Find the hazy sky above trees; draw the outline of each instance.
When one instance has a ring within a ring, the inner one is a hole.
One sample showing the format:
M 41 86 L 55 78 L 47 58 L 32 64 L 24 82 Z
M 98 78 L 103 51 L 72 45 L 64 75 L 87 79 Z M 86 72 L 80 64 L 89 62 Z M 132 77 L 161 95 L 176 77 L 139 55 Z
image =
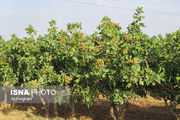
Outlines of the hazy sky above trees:
M 57 25 L 59 29 L 66 29 L 66 24 L 70 22 L 82 22 L 83 32 L 89 33 L 93 33 L 103 17 L 103 16 L 107 16 L 113 20 L 111 21 L 118 22 L 122 27 L 124 31 L 126 28 L 132 21 L 132 16 L 138 6 L 143 6 L 144 10 L 145 20 L 143 21 L 147 27 L 143 29 L 147 34 L 152 35 L 162 34 L 175 31 L 180 28 L 180 0 L 0 0 L 0 34 L 3 38 L 7 40 L 11 38 L 10 34 L 14 33 L 20 37 L 25 36 L 25 28 L 30 24 L 32 24 L 38 32 L 38 34 L 43 34 L 47 31 L 48 27 L 48 22 L 52 19 L 57 20 Z

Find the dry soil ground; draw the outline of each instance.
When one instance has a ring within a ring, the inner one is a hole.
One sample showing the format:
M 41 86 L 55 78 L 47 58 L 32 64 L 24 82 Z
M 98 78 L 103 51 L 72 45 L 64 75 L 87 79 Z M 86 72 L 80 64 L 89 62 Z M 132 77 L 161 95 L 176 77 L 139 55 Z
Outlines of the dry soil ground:
M 129 107 L 125 115 L 125 120 L 174 120 L 174 118 L 168 111 L 165 107 L 164 103 L 162 100 L 158 100 L 151 98 L 153 97 L 148 96 L 147 98 L 140 98 L 129 100 Z M 27 106 L 21 105 L 15 105 L 13 109 L 9 107 L 5 109 L 2 105 L 0 108 L 0 120 L 73 120 L 71 113 L 71 109 L 72 108 L 63 106 L 59 107 L 58 112 L 58 117 L 52 118 L 54 117 L 46 118 L 45 115 L 45 108 L 41 105 L 25 105 Z M 78 103 L 75 104 L 75 116 L 80 120 L 112 120 L 109 113 L 110 103 L 105 99 L 99 98 L 101 99 L 97 99 L 95 103 L 92 107 L 93 108 L 88 109 L 86 105 Z M 50 108 L 50 112 L 52 111 Z

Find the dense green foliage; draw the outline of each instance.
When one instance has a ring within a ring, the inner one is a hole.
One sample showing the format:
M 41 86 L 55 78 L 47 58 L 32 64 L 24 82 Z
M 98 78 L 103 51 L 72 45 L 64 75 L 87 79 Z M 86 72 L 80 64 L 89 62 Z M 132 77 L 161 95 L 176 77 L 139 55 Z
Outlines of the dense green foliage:
M 108 17 L 104 17 L 94 33 L 92 35 L 88 35 L 81 32 L 81 24 L 77 23 L 67 24 L 67 31 L 59 30 L 56 26 L 56 22 L 53 20 L 49 22 L 50 26 L 48 33 L 37 37 L 34 29 L 31 24 L 26 30 L 30 37 L 19 38 L 13 34 L 11 39 L 8 41 L 3 40 L 0 36 L 0 84 L 4 85 L 47 86 L 51 85 L 64 86 L 66 85 L 70 87 L 71 93 L 71 98 L 75 101 L 81 101 L 91 106 L 93 102 L 100 94 L 106 97 L 113 103 L 122 104 L 127 100 L 137 95 L 144 96 L 148 90 L 149 91 L 156 93 L 158 97 L 163 97 L 172 114 L 178 118 L 179 112 L 176 107 L 180 102 L 180 31 L 169 33 L 164 37 L 160 35 L 151 37 L 142 32 L 141 28 L 146 26 L 141 22 L 144 17 L 140 15 L 143 13 L 142 8 L 138 8 L 133 16 L 134 20 L 127 28 L 127 31 L 122 31 L 121 26 L 117 23 L 112 22 Z

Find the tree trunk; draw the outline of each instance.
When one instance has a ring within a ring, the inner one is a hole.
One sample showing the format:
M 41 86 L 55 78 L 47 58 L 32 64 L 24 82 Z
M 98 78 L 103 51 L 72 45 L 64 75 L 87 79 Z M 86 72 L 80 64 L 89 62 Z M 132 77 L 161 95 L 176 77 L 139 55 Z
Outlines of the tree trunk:
M 114 120 L 119 120 L 118 111 L 116 106 L 118 106 L 113 102 L 112 102 L 110 110 L 110 114 L 113 119 Z
M 114 120 L 124 120 L 125 114 L 129 106 L 129 104 L 127 100 L 123 105 L 121 105 L 113 103 L 111 104 L 110 113 L 110 114 L 113 119 Z
M 53 103 L 54 107 L 53 105 L 54 112 L 53 110 L 53 116 L 56 117 L 58 116 L 57 105 L 57 103 Z
M 48 102 L 45 106 L 45 117 L 47 117 L 48 119 L 49 115 L 49 104 Z
M 15 103 L 11 103 L 11 108 L 14 109 L 15 105 Z
M 73 100 L 71 104 L 72 112 L 72 117 L 75 117 L 75 109 L 74 102 Z

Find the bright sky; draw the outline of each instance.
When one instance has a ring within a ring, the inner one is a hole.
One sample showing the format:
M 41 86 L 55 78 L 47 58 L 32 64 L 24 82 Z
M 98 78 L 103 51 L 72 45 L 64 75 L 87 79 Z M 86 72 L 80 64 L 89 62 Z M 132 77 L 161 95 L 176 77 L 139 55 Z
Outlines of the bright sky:
M 170 32 L 174 32 L 180 28 L 180 0 L 0 0 L 0 34 L 3 38 L 7 40 L 11 38 L 10 34 L 14 33 L 20 37 L 25 36 L 25 28 L 30 24 L 32 24 L 38 32 L 40 34 L 45 34 L 48 28 L 48 22 L 52 19 L 56 20 L 58 28 L 62 29 L 66 29 L 66 24 L 70 22 L 82 22 L 83 32 L 90 33 L 94 32 L 97 26 L 100 22 L 103 16 L 107 16 L 111 18 L 113 22 L 118 22 L 122 27 L 124 31 L 126 28 L 132 21 L 132 16 L 137 6 L 143 6 L 145 13 L 144 12 L 145 18 L 144 22 L 147 27 L 143 31 L 152 36 L 153 35 L 162 34 Z

